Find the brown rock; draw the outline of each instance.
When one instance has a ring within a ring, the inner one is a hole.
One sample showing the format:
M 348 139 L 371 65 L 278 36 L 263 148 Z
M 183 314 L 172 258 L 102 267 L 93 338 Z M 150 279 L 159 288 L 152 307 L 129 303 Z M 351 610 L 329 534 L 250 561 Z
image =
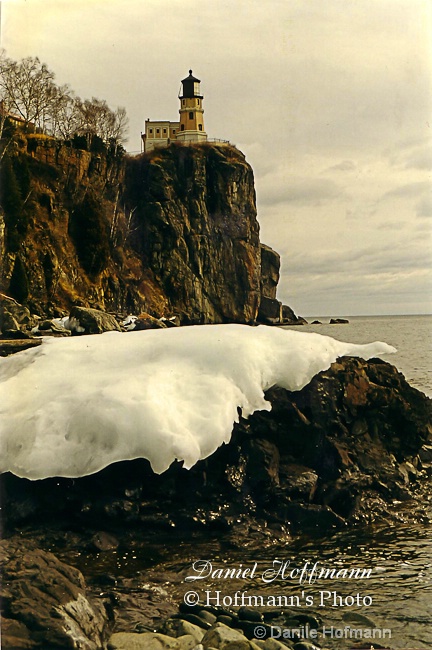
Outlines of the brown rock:
M 84 328 L 86 334 L 98 334 L 109 331 L 121 331 L 121 329 L 115 318 L 111 315 L 99 310 L 83 307 L 75 306 L 70 311 L 69 320 L 75 319 L 80 327 Z
M 104 608 L 87 597 L 84 579 L 79 571 L 59 561 L 53 554 L 35 548 L 22 542 L 4 540 L 0 545 L 0 562 L 4 583 L 4 615 L 6 622 L 2 636 L 2 648 L 44 648 L 49 647 L 85 650 L 99 650 L 104 644 L 107 625 L 107 618 Z

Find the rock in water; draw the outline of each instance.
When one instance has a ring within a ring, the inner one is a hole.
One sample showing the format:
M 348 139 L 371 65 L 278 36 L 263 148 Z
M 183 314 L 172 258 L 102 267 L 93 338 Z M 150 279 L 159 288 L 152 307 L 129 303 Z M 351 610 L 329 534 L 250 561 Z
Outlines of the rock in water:
M 54 647 L 59 650 L 63 648 L 81 650 L 98 650 L 103 647 L 106 639 L 108 619 L 104 607 L 90 599 L 86 593 L 86 586 L 82 574 L 76 569 L 58 560 L 53 554 L 33 547 L 22 542 L 4 540 L 0 545 L 0 562 L 4 583 L 4 609 L 2 623 L 2 647 L 13 649 L 20 648 L 41 649 Z

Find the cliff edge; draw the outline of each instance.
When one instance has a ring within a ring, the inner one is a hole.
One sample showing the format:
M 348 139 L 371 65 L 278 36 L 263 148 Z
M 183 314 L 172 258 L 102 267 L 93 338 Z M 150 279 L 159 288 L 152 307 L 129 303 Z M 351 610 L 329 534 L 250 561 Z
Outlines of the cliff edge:
M 0 289 L 39 315 L 57 316 L 77 304 L 117 313 L 148 313 L 153 316 L 177 316 L 181 324 L 223 323 L 227 322 L 254 323 L 265 300 L 275 303 L 279 266 L 279 254 L 260 244 L 256 207 L 253 171 L 242 153 L 234 147 L 209 144 L 188 147 L 176 145 L 133 158 L 96 142 L 87 151 L 81 142 L 61 142 L 47 136 L 18 134 L 3 161 L 0 224 Z

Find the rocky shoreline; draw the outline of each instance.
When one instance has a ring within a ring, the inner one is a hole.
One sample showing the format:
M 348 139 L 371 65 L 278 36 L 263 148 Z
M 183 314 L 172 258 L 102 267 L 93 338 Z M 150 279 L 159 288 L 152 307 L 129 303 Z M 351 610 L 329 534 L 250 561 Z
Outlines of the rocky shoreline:
M 296 393 L 273 387 L 266 396 L 272 403 L 272 412 L 259 412 L 235 425 L 231 442 L 187 471 L 177 462 L 161 475 L 155 475 L 145 459 L 117 463 L 91 476 L 78 479 L 55 478 L 32 482 L 6 473 L 1 478 L 5 540 L 0 544 L 5 584 L 3 639 L 4 648 L 107 648 L 116 649 L 151 648 L 290 648 L 312 650 L 313 642 L 298 636 L 291 639 L 253 639 L 253 629 L 264 612 L 256 610 L 254 619 L 242 618 L 238 609 L 227 612 L 190 609 L 180 611 L 170 588 L 171 575 L 144 588 L 146 569 L 140 573 L 140 582 L 103 568 L 105 559 L 114 553 L 155 554 L 159 545 L 175 544 L 175 540 L 222 539 L 234 548 L 260 549 L 305 532 L 320 535 L 349 526 L 375 522 L 427 522 L 428 503 L 426 496 L 432 473 L 432 401 L 409 385 L 395 367 L 378 359 L 367 362 L 353 358 L 339 359 L 329 370 L 318 374 L 306 388 Z M 264 625 L 291 626 L 307 622 L 297 611 L 265 613 Z M 208 620 L 195 631 L 197 616 Z M 326 623 L 316 619 L 313 623 L 318 629 Z M 82 567 L 85 579 L 75 566 Z

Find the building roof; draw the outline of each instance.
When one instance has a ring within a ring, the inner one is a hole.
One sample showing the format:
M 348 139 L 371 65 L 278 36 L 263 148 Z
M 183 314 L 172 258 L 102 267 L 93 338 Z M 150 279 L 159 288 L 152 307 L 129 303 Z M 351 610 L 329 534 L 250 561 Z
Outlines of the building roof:
M 189 76 L 182 80 L 182 83 L 186 81 L 191 81 L 201 83 L 199 82 L 201 81 L 192 75 L 192 71 L 190 68 L 189 72 Z

